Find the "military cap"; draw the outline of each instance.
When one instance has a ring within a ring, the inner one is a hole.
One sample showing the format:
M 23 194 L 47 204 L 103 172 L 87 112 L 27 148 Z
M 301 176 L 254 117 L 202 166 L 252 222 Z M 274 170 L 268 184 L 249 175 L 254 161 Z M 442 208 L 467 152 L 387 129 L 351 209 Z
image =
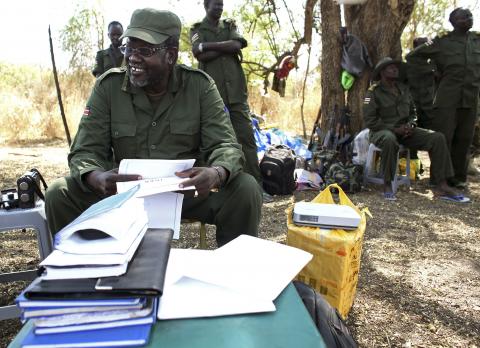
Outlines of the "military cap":
M 121 38 L 130 37 L 136 38 L 147 42 L 151 44 L 160 44 L 173 35 L 179 39 L 181 30 L 181 22 L 177 15 L 169 11 L 158 10 L 150 8 L 145 8 L 143 9 L 138 9 L 133 12 L 130 23 Z
M 372 80 L 379 80 L 380 76 L 379 76 L 381 71 L 389 65 L 394 64 L 398 66 L 401 64 L 401 60 L 395 60 L 390 57 L 383 57 L 377 64 L 374 69 L 372 76 Z

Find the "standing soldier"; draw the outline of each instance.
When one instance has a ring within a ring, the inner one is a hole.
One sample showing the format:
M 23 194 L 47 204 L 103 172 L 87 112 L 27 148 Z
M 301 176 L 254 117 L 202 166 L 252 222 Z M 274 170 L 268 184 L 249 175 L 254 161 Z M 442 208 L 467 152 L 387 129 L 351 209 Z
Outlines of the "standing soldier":
M 108 70 L 115 67 L 121 67 L 124 57 L 119 48 L 121 45 L 122 41 L 120 38 L 123 33 L 123 28 L 122 24 L 116 21 L 112 21 L 108 26 L 108 36 L 111 42 L 110 47 L 104 50 L 98 51 L 96 55 L 96 62 L 94 67 L 91 73 L 96 77 L 98 77 Z
M 411 62 L 407 62 L 406 66 L 407 74 L 407 78 L 409 89 L 416 107 L 417 121 L 418 126 L 423 128 L 430 129 L 432 117 L 434 116 L 433 111 L 433 103 L 435 92 L 435 67 L 434 62 L 427 58 L 419 59 L 413 65 Z M 413 48 L 415 48 L 429 41 L 427 37 L 418 37 L 413 40 Z
M 480 34 L 469 31 L 473 24 L 472 14 L 468 9 L 457 8 L 449 15 L 449 20 L 454 29 L 450 32 L 443 35 L 438 35 L 433 41 L 423 44 L 407 55 L 407 61 L 412 64 L 422 63 L 427 57 L 434 60 L 439 76 L 438 87 L 436 91 L 433 103 L 435 115 L 431 125 L 432 129 L 441 132 L 445 135 L 450 152 L 455 176 L 450 180 L 450 184 L 459 188 L 466 188 L 469 148 L 472 142 L 477 110 L 477 105 L 480 88 Z
M 230 116 L 231 122 L 238 140 L 241 145 L 246 161 L 244 167 L 245 172 L 252 175 L 262 187 L 262 180 L 258 162 L 257 149 L 255 142 L 248 103 L 247 87 L 244 72 L 241 65 L 242 54 L 241 49 L 247 46 L 247 41 L 238 33 L 236 23 L 230 19 L 220 20 L 223 10 L 223 0 L 204 0 L 204 5 L 206 16 L 202 21 L 194 24 L 190 31 L 190 36 L 193 54 L 199 62 L 199 68 L 209 74 L 214 80 Z M 271 197 L 264 192 L 264 201 L 272 201 Z

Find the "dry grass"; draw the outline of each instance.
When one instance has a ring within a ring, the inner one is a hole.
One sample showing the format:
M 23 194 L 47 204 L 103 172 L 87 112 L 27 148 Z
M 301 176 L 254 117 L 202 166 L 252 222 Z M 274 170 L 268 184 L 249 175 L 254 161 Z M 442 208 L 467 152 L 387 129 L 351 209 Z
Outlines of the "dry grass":
M 18 66 L 4 63 L 0 63 L 0 72 L 4 78 L 0 82 L 0 110 L 0 143 L 11 143 L 41 139 L 46 140 L 65 138 L 63 124 L 60 113 L 53 75 L 51 71 L 29 66 Z M 84 109 L 85 103 L 95 80 L 89 71 L 78 71 L 74 73 L 60 73 L 59 80 L 62 92 L 62 99 L 69 129 L 73 135 L 76 131 L 77 125 Z
M 28 66 L 18 66 L 0 63 L 0 72 L 4 77 L 0 84 L 0 144 L 12 144 L 35 140 L 47 141 L 54 139 L 66 139 L 57 98 L 52 71 Z M 303 134 L 302 122 L 300 117 L 303 76 L 293 73 L 287 83 L 287 89 L 285 98 L 280 97 L 278 93 L 271 91 L 268 95 L 264 95 L 261 86 L 251 86 L 250 90 L 249 103 L 252 111 L 265 117 L 269 124 L 288 131 L 293 134 Z M 62 99 L 69 129 L 73 139 L 75 133 L 87 99 L 95 80 L 89 71 L 77 71 L 73 73 L 61 73 L 59 79 L 62 95 Z M 306 134 L 310 133 L 319 108 L 320 92 L 314 81 L 309 80 L 306 92 L 304 109 L 306 128 Z

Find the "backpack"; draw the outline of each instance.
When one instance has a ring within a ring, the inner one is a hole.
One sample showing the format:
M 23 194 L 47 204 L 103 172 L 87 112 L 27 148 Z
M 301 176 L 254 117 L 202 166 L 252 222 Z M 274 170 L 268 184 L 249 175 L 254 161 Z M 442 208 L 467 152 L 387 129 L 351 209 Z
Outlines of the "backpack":
M 363 179 L 363 166 L 355 164 L 344 164 L 340 162 L 332 164 L 327 171 L 325 178 L 326 185 L 337 183 L 345 192 L 350 193 L 355 193 L 360 191 Z
M 295 189 L 294 173 L 296 160 L 294 151 L 285 145 L 273 145 L 268 148 L 264 155 L 259 165 L 263 180 L 263 187 L 266 192 L 271 195 L 287 195 L 292 193 Z
M 326 347 L 331 348 L 356 348 L 357 346 L 347 326 L 336 309 L 329 304 L 322 296 L 309 286 L 299 281 L 292 281 L 307 310 L 315 323 L 317 328 L 323 339 Z
M 328 149 L 322 149 L 312 153 L 312 160 L 309 161 L 307 169 L 317 172 L 323 179 L 328 169 L 333 163 L 337 163 L 338 161 L 337 156 L 338 158 L 338 152 L 334 150 Z

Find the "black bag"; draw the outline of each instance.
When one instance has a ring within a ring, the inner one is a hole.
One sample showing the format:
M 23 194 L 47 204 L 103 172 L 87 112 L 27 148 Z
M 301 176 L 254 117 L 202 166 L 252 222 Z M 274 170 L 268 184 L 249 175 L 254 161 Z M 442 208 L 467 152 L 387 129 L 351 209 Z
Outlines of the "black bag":
M 260 168 L 263 180 L 263 186 L 265 191 L 271 195 L 285 195 L 290 194 L 294 191 L 295 187 L 294 173 L 295 167 L 295 152 L 286 145 L 274 145 L 269 147 L 266 152 L 260 163 Z
M 327 348 L 356 348 L 357 345 L 349 331 L 347 326 L 336 309 L 329 304 L 322 296 L 309 286 L 299 281 L 294 281 L 293 283 L 306 308 L 316 325 L 318 330 L 322 337 Z

